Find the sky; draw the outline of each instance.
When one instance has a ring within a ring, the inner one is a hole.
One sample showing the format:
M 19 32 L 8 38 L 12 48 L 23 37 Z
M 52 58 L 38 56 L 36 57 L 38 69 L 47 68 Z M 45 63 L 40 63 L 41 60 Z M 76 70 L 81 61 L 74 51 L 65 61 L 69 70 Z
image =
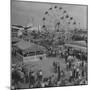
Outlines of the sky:
M 80 23 L 80 27 L 86 29 L 87 29 L 87 6 L 79 5 L 75 5 L 63 4 L 57 3 L 59 4 L 47 3 L 34 2 L 26 1 L 20 1 L 12 0 L 11 5 L 11 24 L 17 24 L 26 26 L 27 25 L 31 24 L 31 23 L 37 26 L 39 23 L 41 26 L 42 22 L 42 19 L 44 15 L 44 12 L 48 10 L 49 8 L 54 6 L 56 5 L 61 7 L 61 5 L 64 9 L 65 10 L 69 13 L 70 16 L 73 16 L 76 22 Z

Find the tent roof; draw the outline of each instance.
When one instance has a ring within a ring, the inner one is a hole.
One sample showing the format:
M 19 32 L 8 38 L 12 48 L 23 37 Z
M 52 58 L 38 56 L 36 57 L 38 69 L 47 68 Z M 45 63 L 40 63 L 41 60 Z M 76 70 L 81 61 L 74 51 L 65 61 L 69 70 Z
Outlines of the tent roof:
M 87 51 L 87 48 L 82 46 L 70 44 L 65 44 L 65 46 L 67 46 L 80 50 Z
M 86 47 L 86 45 L 85 41 L 74 41 L 69 44 L 72 44 L 81 46 Z
M 46 49 L 42 46 L 32 43 L 28 41 L 21 40 L 21 41 L 16 44 L 16 45 L 19 49 L 24 50 L 37 51 L 44 50 Z

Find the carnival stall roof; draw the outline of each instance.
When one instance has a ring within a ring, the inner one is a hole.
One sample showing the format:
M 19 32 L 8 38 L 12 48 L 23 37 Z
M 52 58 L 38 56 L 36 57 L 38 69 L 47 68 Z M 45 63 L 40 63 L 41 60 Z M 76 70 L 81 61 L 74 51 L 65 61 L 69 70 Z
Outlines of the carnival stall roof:
M 72 44 L 81 46 L 86 47 L 86 45 L 85 41 L 74 41 L 69 44 Z
M 87 48 L 82 46 L 70 44 L 65 44 L 65 46 L 75 48 L 73 49 L 81 50 L 85 52 L 87 52 Z
M 16 44 L 17 48 L 21 50 L 33 52 L 38 51 L 45 51 L 46 49 L 42 46 L 32 43 L 28 41 L 21 40 L 21 41 Z

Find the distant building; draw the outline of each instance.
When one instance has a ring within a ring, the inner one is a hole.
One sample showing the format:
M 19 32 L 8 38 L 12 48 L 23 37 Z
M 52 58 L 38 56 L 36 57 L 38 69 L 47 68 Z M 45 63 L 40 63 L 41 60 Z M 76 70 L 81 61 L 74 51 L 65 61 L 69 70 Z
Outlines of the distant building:
M 39 45 L 37 45 L 33 43 L 26 41 L 22 40 L 16 44 L 17 51 L 16 52 L 16 56 L 18 60 L 25 62 L 38 60 L 42 59 L 46 57 L 45 52 L 45 48 Z
M 18 34 L 19 28 L 17 28 L 13 26 L 11 28 L 11 38 L 12 44 L 18 42 L 19 41 Z
M 11 29 L 11 33 L 12 37 L 17 37 L 19 29 L 19 28 L 12 27 Z
M 17 25 L 12 25 L 11 28 L 11 35 L 12 43 L 15 43 L 19 41 L 19 38 L 22 34 L 23 30 L 23 26 Z

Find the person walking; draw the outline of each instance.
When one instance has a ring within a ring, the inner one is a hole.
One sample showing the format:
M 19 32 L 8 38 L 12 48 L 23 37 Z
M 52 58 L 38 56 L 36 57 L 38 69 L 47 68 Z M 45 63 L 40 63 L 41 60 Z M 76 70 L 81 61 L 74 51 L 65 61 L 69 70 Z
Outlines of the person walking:
M 35 72 L 31 71 L 29 73 L 29 88 L 33 88 L 35 83 L 35 80 L 34 73 Z

